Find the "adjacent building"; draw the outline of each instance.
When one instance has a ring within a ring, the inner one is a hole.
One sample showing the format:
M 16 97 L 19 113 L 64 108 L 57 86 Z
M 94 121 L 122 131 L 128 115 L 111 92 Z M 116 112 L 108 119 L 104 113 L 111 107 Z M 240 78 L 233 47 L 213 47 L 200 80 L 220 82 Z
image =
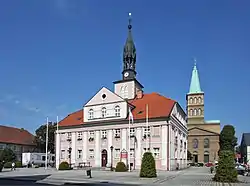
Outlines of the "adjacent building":
M 240 146 L 240 150 L 241 158 L 242 158 L 244 163 L 249 163 L 250 161 L 250 133 L 244 133 L 243 132 Z
M 132 26 L 129 20 L 128 31 L 128 36 L 123 51 L 123 64 L 122 79 L 114 82 L 114 92 L 105 87 L 100 88 L 81 109 L 70 114 L 59 122 L 59 132 L 56 139 L 56 165 L 63 161 L 67 161 L 74 166 L 89 164 L 93 167 L 106 167 L 115 166 L 119 161 L 123 161 L 133 169 L 140 169 L 142 157 L 144 152 L 151 151 L 156 161 L 156 169 L 169 170 L 186 167 L 187 161 L 187 135 L 188 133 L 185 113 L 177 101 L 171 99 L 157 93 L 144 93 L 142 84 L 137 80 L 136 61 L 136 48 L 132 36 Z
M 0 125 L 0 150 L 2 150 L 6 148 L 9 148 L 13 150 L 13 151 L 16 155 L 18 161 L 21 161 L 23 152 L 33 152 L 33 151 L 36 147 L 35 143 L 34 142 L 34 136 L 26 130 L 12 127 L 4 126 Z
M 197 163 L 200 162 L 206 163 L 209 162 L 213 162 L 218 160 L 219 143 L 220 125 L 220 121 L 218 120 L 205 121 L 204 118 L 205 112 L 204 108 L 205 104 L 204 99 L 204 93 L 201 89 L 198 71 L 196 64 L 196 62 L 193 68 L 190 86 L 189 92 L 186 96 L 186 104 L 188 129 L 188 151 L 192 154 L 193 162 Z

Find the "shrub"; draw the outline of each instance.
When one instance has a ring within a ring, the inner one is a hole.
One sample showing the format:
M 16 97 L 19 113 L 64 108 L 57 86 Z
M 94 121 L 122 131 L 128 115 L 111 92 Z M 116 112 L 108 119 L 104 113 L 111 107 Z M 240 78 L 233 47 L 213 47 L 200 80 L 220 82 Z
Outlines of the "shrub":
M 3 167 L 3 163 L 0 162 L 0 172 L 2 172 Z
M 70 166 L 69 166 L 68 162 L 61 162 L 59 166 L 59 170 L 70 170 Z
M 4 168 L 12 168 L 12 162 L 7 162 L 4 164 Z
M 22 162 L 18 161 L 16 162 L 15 163 L 16 168 L 22 168 Z
M 116 172 L 124 172 L 128 171 L 128 169 L 126 165 L 125 166 L 124 162 L 118 162 L 115 169 Z
M 157 177 L 156 169 L 155 165 L 155 161 L 153 156 L 151 152 L 145 152 L 142 159 L 140 174 L 140 177 L 144 177 L 149 178 Z
M 198 167 L 203 167 L 204 165 L 204 163 L 200 162 L 198 163 Z
M 233 152 L 230 150 L 223 150 L 225 151 L 220 151 L 219 162 L 218 161 L 218 166 L 216 170 L 216 173 L 213 179 L 214 179 L 214 181 L 226 183 L 232 183 L 237 182 L 237 170 L 235 169 L 234 158 L 234 152 Z

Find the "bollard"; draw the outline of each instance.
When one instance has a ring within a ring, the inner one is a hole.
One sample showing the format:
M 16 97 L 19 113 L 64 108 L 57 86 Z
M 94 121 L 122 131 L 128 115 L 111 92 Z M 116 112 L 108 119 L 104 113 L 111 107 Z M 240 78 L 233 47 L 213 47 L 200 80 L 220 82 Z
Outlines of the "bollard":
M 89 176 L 89 178 L 92 178 L 91 171 L 91 169 L 87 169 L 86 172 L 87 176 Z

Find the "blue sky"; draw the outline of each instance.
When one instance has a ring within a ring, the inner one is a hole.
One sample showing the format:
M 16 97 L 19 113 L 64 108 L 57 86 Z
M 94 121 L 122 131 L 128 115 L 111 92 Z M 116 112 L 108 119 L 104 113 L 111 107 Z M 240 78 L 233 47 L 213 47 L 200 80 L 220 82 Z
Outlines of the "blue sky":
M 112 0 L 107 1 L 81 0 L 8 0 L 0 2 L 0 61 L 1 67 L 0 80 L 0 123 L 24 128 L 33 131 L 46 120 L 48 114 L 51 120 L 56 120 L 56 115 L 62 118 L 69 113 L 81 108 L 85 102 L 103 86 L 113 89 L 113 81 L 121 79 L 122 61 L 122 51 L 127 35 L 127 13 L 132 11 L 133 21 L 133 35 L 137 49 L 137 64 L 138 80 L 145 86 L 145 92 L 158 92 L 179 102 L 185 109 L 185 96 L 188 91 L 193 63 L 192 58 L 196 56 L 202 89 L 205 93 L 205 118 L 209 120 L 216 119 L 221 120 L 222 124 L 232 124 L 236 126 L 238 136 L 243 132 L 249 132 L 249 122 L 250 84 L 249 63 L 250 55 L 250 28 L 249 23 L 250 13 L 248 9 L 250 2 L 246 0 L 238 1 L 223 0 L 171 1 L 161 0 L 157 1 L 131 0 L 122 1 Z

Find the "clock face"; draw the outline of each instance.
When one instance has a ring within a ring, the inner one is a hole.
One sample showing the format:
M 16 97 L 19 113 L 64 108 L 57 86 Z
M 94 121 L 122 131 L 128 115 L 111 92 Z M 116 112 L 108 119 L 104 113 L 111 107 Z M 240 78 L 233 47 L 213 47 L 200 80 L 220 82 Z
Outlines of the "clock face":
M 129 73 L 127 71 L 124 75 L 124 77 L 128 77 L 129 75 Z

